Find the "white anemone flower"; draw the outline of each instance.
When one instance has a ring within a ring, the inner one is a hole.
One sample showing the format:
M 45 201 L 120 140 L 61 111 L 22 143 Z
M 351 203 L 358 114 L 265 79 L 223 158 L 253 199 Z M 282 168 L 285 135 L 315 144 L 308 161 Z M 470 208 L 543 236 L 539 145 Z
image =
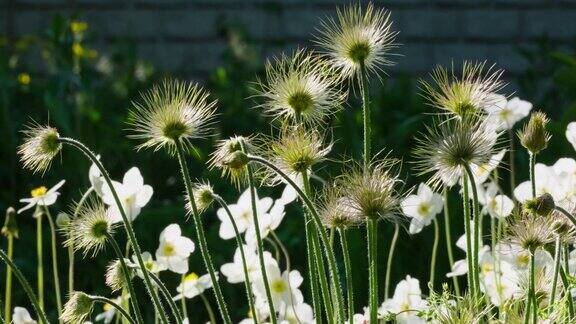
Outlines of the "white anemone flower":
M 181 235 L 181 230 L 179 224 L 170 224 L 161 233 L 159 238 L 160 244 L 156 252 L 157 261 L 161 266 L 165 266 L 169 270 L 181 274 L 185 274 L 188 270 L 188 256 L 194 251 L 195 246 L 191 239 L 188 238 Z
M 186 275 L 182 283 L 177 287 L 177 291 L 179 294 L 172 299 L 176 301 L 183 298 L 190 299 L 195 297 L 203 293 L 207 289 L 212 288 L 213 284 L 209 274 L 204 275 L 199 277 L 197 274 L 193 272 L 187 275 Z
M 141 210 L 151 199 L 153 192 L 153 188 L 149 185 L 144 185 L 144 180 L 138 168 L 137 167 L 133 167 L 125 173 L 122 184 L 112 180 L 112 184 L 118 195 L 125 213 L 129 221 L 133 221 L 139 214 Z M 105 204 L 110 205 L 110 215 L 113 222 L 121 222 L 122 220 L 121 214 L 116 203 L 112 192 L 108 186 L 103 186 L 102 189 L 103 193 L 102 198 Z
M 561 180 L 555 172 L 554 168 L 545 165 L 541 163 L 536 163 L 535 167 L 536 197 L 548 192 L 554 199 L 557 202 L 561 201 L 565 196 L 563 192 L 565 191 L 561 184 Z M 532 199 L 531 183 L 529 180 L 519 184 L 514 190 L 514 195 L 519 202 L 522 203 L 529 199 Z
M 490 175 L 498 166 L 501 162 L 507 150 L 503 149 L 497 153 L 491 156 L 491 157 L 487 163 L 479 165 L 472 164 L 470 167 L 472 171 L 476 185 L 479 185 L 487 181 Z
M 12 323 L 15 324 L 35 324 L 38 322 L 34 320 L 33 320 L 30 314 L 26 308 L 20 307 L 15 307 L 13 311 L 12 319 Z
M 410 234 L 415 234 L 420 232 L 424 226 L 430 225 L 436 215 L 442 211 L 443 207 L 443 199 L 441 195 L 434 193 L 428 185 L 421 183 L 418 188 L 417 194 L 408 196 L 400 203 L 403 213 L 412 219 L 410 225 Z
M 566 131 L 566 136 L 568 140 L 573 146 L 576 151 L 576 122 L 572 122 L 568 124 Z
M 298 270 L 294 270 L 281 272 L 279 266 L 274 263 L 268 263 L 266 266 L 266 272 L 270 289 L 274 309 L 279 310 L 299 304 L 303 302 L 303 297 L 302 292 L 298 289 L 303 282 L 303 278 Z M 253 282 L 253 290 L 256 297 L 256 303 L 261 310 L 266 310 L 268 307 L 266 303 L 266 290 L 262 276 L 257 276 Z
M 103 189 L 102 189 L 105 183 L 105 180 L 95 163 L 92 163 L 92 164 L 89 170 L 89 180 L 93 189 L 97 194 L 98 196 L 102 197 L 103 195 Z M 97 155 L 97 158 L 100 159 L 100 155 Z
M 239 233 L 243 233 L 253 225 L 253 214 L 252 210 L 250 190 L 246 189 L 240 196 L 236 204 L 232 204 L 228 206 L 231 213 L 236 223 Z M 220 237 L 225 240 L 234 238 L 235 234 L 234 229 L 228 215 L 224 209 L 220 208 L 217 212 L 217 216 L 221 221 L 219 232 Z M 260 199 L 256 196 L 256 208 L 259 218 L 264 218 L 273 203 L 272 198 L 266 197 Z
M 498 259 L 509 264 L 517 271 L 526 271 L 529 269 L 530 257 L 530 252 L 527 250 L 516 244 L 508 243 L 500 243 L 496 245 L 495 251 L 498 255 Z M 553 257 L 546 250 L 539 249 L 534 253 L 535 269 L 541 269 L 547 267 L 551 267 L 553 264 Z
M 245 276 L 242 261 L 240 248 L 238 247 L 235 252 L 233 258 L 233 262 L 224 264 L 220 268 L 221 273 L 226 277 L 229 283 L 241 283 L 245 281 Z M 242 245 L 246 261 L 247 270 L 250 278 L 254 278 L 255 275 L 259 274 L 260 268 L 258 255 L 255 246 Z M 276 263 L 270 252 L 264 251 L 263 253 L 265 264 L 272 263 Z
M 159 273 L 167 269 L 167 266 L 154 260 L 152 256 L 149 252 L 145 251 L 141 255 L 144 265 L 148 272 L 155 274 Z M 132 258 L 133 264 L 136 268 L 136 274 L 141 278 L 143 278 L 143 271 L 139 268 L 138 263 L 137 256 L 133 254 Z
M 515 297 L 522 293 L 522 291 L 519 285 L 518 274 L 508 262 L 500 261 L 499 264 L 499 272 L 493 271 L 486 274 L 482 277 L 482 283 L 481 288 L 488 296 L 493 305 L 499 306 L 506 301 Z
M 259 230 L 261 238 L 263 239 L 268 236 L 268 234 L 278 228 L 282 221 L 285 215 L 284 204 L 283 204 L 277 200 L 276 201 L 273 206 L 268 213 L 263 215 L 259 215 L 258 224 L 259 222 Z M 255 226 L 250 226 L 246 231 L 245 238 L 246 244 L 255 246 L 256 242 L 256 230 Z
M 303 302 L 296 305 L 290 306 L 281 311 L 278 319 L 280 324 L 316 324 L 312 307 L 308 304 Z
M 60 194 L 57 190 L 63 186 L 66 180 L 62 180 L 56 184 L 56 185 L 49 189 L 43 186 L 36 188 L 31 191 L 31 198 L 26 198 L 20 199 L 20 202 L 25 203 L 27 205 L 19 209 L 17 213 L 19 214 L 27 210 L 32 208 L 37 205 L 40 206 L 49 206 L 55 203 L 57 199 Z
M 482 211 L 484 214 L 487 213 L 492 217 L 501 219 L 509 216 L 512 212 L 514 208 L 514 204 L 512 200 L 506 195 L 498 194 L 498 188 L 496 184 L 491 181 L 488 185 L 479 187 L 479 201 L 484 207 Z
M 490 118 L 496 123 L 498 130 L 505 130 L 512 129 L 515 123 L 528 116 L 533 106 L 530 102 L 521 99 L 517 97 L 507 100 L 505 96 L 494 93 L 489 97 L 491 98 L 490 103 L 484 107 L 485 111 L 489 114 Z
M 285 187 L 280 198 L 275 202 L 287 205 L 299 198 L 298 194 L 295 188 L 283 180 L 282 181 L 286 183 Z M 303 178 L 300 173 L 296 174 L 289 173 L 288 175 L 295 183 L 299 188 L 303 189 Z
M 417 316 L 418 312 L 425 310 L 428 306 L 427 301 L 423 299 L 418 279 L 412 278 L 408 274 L 405 280 L 400 281 L 396 286 L 393 297 L 384 301 L 379 310 L 382 314 L 396 314 L 395 319 L 398 324 L 418 323 L 425 323 L 425 320 Z

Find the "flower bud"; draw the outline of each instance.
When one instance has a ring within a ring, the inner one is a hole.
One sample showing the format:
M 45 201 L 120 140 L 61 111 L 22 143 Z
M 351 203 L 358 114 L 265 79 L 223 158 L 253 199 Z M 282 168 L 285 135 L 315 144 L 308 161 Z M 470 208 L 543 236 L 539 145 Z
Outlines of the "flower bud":
M 17 215 L 15 210 L 13 207 L 9 207 L 6 211 L 6 216 L 5 220 L 4 225 L 1 230 L 1 234 L 7 237 L 11 236 L 17 238 L 18 238 L 18 228 L 16 219 L 16 215 Z
M 541 112 L 536 112 L 532 114 L 530 119 L 527 125 L 525 125 L 524 129 L 519 132 L 518 136 L 523 147 L 533 154 L 536 154 L 545 149 L 551 136 L 546 130 L 546 127 L 549 121 L 549 120 L 545 114 Z
M 533 199 L 529 200 L 524 203 L 524 208 L 534 214 L 545 216 L 549 215 L 554 209 L 555 205 L 554 199 L 549 193 L 545 193 Z
M 94 302 L 92 298 L 88 295 L 82 292 L 72 292 L 68 301 L 64 306 L 64 310 L 62 314 L 60 319 L 66 323 L 83 323 L 89 316 L 93 309 Z
M 62 212 L 57 215 L 56 222 L 57 227 L 61 229 L 65 229 L 70 223 L 71 219 L 69 215 L 66 213 Z
M 223 164 L 232 169 L 240 169 L 244 167 L 248 164 L 249 160 L 247 155 L 244 152 L 240 151 L 236 151 L 232 153 L 231 153 L 229 157 L 223 162 Z

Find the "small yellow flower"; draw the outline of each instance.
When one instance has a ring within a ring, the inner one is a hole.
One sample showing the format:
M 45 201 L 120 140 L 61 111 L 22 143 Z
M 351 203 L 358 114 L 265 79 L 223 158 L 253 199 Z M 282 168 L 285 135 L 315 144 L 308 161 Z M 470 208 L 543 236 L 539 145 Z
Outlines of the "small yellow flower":
M 195 273 L 193 272 L 189 274 L 184 278 L 184 281 L 191 281 L 196 280 L 200 277 Z
M 87 30 L 88 26 L 89 25 L 85 22 L 81 21 L 72 21 L 70 24 L 70 28 L 73 34 L 80 34 Z
M 47 192 L 47 188 L 45 186 L 41 186 L 32 190 L 31 191 L 31 196 L 34 198 L 36 198 L 44 196 Z
M 72 46 L 72 52 L 74 55 L 75 56 L 80 57 L 84 56 L 85 52 L 85 51 L 82 45 L 78 42 L 74 42 Z
M 20 73 L 17 78 L 17 79 L 20 84 L 25 86 L 30 84 L 31 80 L 31 78 L 29 74 L 27 73 Z

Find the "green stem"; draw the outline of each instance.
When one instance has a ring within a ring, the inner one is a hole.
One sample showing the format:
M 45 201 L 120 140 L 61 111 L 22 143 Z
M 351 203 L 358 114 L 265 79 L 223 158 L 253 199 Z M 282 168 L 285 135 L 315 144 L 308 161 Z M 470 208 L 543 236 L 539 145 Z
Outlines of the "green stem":
M 55 295 L 59 320 L 60 323 L 62 323 L 62 320 L 60 320 L 62 313 L 62 305 L 60 287 L 60 283 L 58 270 L 57 247 L 56 228 L 53 219 L 49 210 L 45 205 L 44 207 L 47 217 L 49 224 L 51 235 L 51 244 L 52 262 L 52 266 L 54 283 Z
M 435 217 L 433 221 L 434 225 L 434 240 L 432 249 L 432 253 L 430 267 L 430 278 L 429 283 L 431 292 L 434 291 L 435 271 L 436 262 L 437 254 L 437 250 L 439 242 L 439 226 L 438 222 L 436 218 Z
M 41 308 L 44 309 L 44 284 L 43 261 L 43 242 L 42 219 L 42 214 L 37 206 L 35 214 L 37 221 L 37 231 L 36 235 L 37 239 L 37 286 L 39 302 Z
M 371 147 L 371 114 L 366 74 L 366 69 L 362 63 L 360 70 L 358 81 L 362 99 L 363 117 L 363 156 L 364 168 L 367 169 L 371 159 L 370 155 Z
M 392 265 L 393 260 L 396 246 L 398 237 L 399 236 L 400 228 L 398 224 L 395 224 L 394 231 L 391 242 L 390 248 L 388 252 L 387 263 L 385 275 L 385 286 L 384 288 L 385 300 L 388 299 L 389 295 L 391 277 L 391 273 Z
M 529 280 L 529 286 L 528 297 L 526 301 L 526 309 L 524 317 L 524 324 L 528 324 L 532 315 L 532 308 L 530 307 L 536 308 L 535 300 L 534 296 L 535 282 L 535 278 L 534 251 L 530 251 L 530 257 Z
M 378 279 L 377 244 L 377 238 L 378 218 L 373 217 L 373 218 L 368 219 L 367 226 L 367 233 L 368 231 L 367 239 L 368 243 L 369 277 L 369 295 L 370 323 L 377 323 L 378 319 Z
M 444 226 L 446 241 L 446 245 L 449 262 L 450 268 L 451 270 L 454 264 L 454 259 L 452 245 L 451 229 L 450 222 L 450 218 L 448 197 L 448 189 L 445 185 L 443 189 L 444 203 Z M 452 278 L 455 292 L 457 296 L 460 296 L 460 289 L 458 280 L 455 276 Z
M 263 253 L 263 248 L 262 241 L 260 233 L 258 216 L 257 214 L 256 193 L 254 177 L 253 172 L 251 165 L 247 164 L 246 167 L 248 175 L 249 187 L 250 190 L 253 219 L 255 230 L 257 242 L 258 255 L 260 264 L 262 279 L 263 279 L 270 315 L 270 319 L 272 324 L 277 324 L 277 319 L 272 297 L 266 269 L 266 266 Z M 242 151 L 247 154 L 246 148 L 243 142 L 241 142 Z
M 91 299 L 95 302 L 99 302 L 104 304 L 108 304 L 116 309 L 128 322 L 132 324 L 136 324 L 137 322 L 127 313 L 125 309 L 124 309 L 119 305 L 110 299 L 105 297 L 99 296 L 90 296 Z
M 551 289 L 549 304 L 549 313 L 551 313 L 555 302 L 556 293 L 559 273 L 561 262 L 561 253 L 562 249 L 560 237 L 561 236 L 557 235 L 555 242 L 554 266 L 553 273 L 553 279 Z
M 211 278 L 214 292 L 221 317 L 226 324 L 232 324 L 221 290 L 220 285 L 217 279 L 216 274 L 210 253 L 209 252 L 200 213 L 193 198 L 194 197 L 191 180 L 188 169 L 186 160 L 184 154 L 184 150 L 180 141 L 175 141 L 176 150 L 184 183 L 185 184 L 186 192 L 190 198 L 190 204 L 192 208 L 192 213 L 194 224 L 201 253 L 204 264 Z
M 67 248 L 68 252 L 68 257 L 69 261 L 68 266 L 68 291 L 71 295 L 74 290 L 74 273 L 75 259 L 74 244 L 73 239 L 70 235 L 68 238 L 72 244 L 69 244 Z M 82 196 L 75 208 L 73 216 L 74 219 L 78 217 L 78 214 L 81 208 L 89 196 L 95 189 L 91 186 Z
M 82 143 L 76 140 L 69 138 L 59 138 L 59 142 L 70 145 L 77 149 L 87 156 L 97 167 L 105 180 L 107 186 L 109 187 L 122 218 L 124 227 L 129 241 L 137 258 L 138 265 L 141 269 L 145 269 L 145 265 L 141 253 L 140 247 L 130 221 L 127 216 L 117 193 L 113 185 L 109 174 L 100 161 L 93 152 Z M 163 323 L 169 323 L 161 303 L 157 294 L 154 290 L 148 273 L 147 271 L 143 271 L 143 276 L 146 289 L 148 294 L 151 296 L 152 302 L 156 310 L 159 314 Z
M 570 284 L 568 280 L 568 278 L 564 269 L 564 267 L 560 267 L 560 277 L 562 281 L 564 288 L 565 294 L 567 294 L 566 298 L 568 307 L 569 315 L 570 319 L 574 319 L 575 313 L 573 302 L 573 299 L 571 295 L 570 288 Z
M 160 292 L 161 293 L 168 304 L 173 315 L 176 319 L 178 323 L 182 323 L 184 319 L 181 313 L 167 288 L 166 287 L 157 275 L 151 272 L 149 272 L 150 276 L 150 278 L 154 281 Z M 185 300 L 185 298 L 183 295 L 182 299 Z
M 188 316 L 186 301 L 186 299 L 184 295 L 182 293 L 181 306 L 182 314 L 184 314 L 184 317 L 187 318 Z M 183 288 L 184 286 L 184 284 L 186 275 L 184 273 L 181 277 L 181 282 Z
M 319 236 L 324 247 L 324 252 L 328 261 L 330 276 L 332 283 L 335 288 L 336 305 L 338 306 L 336 321 L 342 323 L 345 321 L 342 290 L 340 283 L 340 277 L 336 260 L 333 250 L 329 249 L 329 241 L 325 231 L 322 230 L 323 227 L 318 212 L 310 199 L 295 182 L 276 166 L 265 159 L 257 156 L 249 155 L 248 156 L 249 161 L 261 164 L 272 170 L 291 186 L 292 186 L 302 200 L 306 205 L 311 214 L 315 226 L 318 231 Z
M 468 177 L 466 174 L 463 177 L 463 200 L 464 218 L 464 222 L 466 241 L 466 256 L 468 268 L 467 279 L 468 288 L 471 296 L 477 296 L 475 290 L 474 277 L 473 273 L 474 269 L 473 263 L 474 261 L 473 257 L 472 244 L 472 236 L 470 223 L 471 223 L 469 200 Z
M 469 166 L 465 164 L 464 167 L 468 176 L 471 188 L 472 188 L 473 208 L 474 235 L 473 240 L 473 253 L 474 267 L 473 271 L 475 288 L 475 291 L 479 296 L 480 292 L 479 264 L 479 255 L 481 236 L 481 225 L 480 220 L 482 216 L 480 212 L 478 196 L 477 188 L 473 174 Z
M 205 297 L 203 293 L 201 293 L 200 296 L 204 304 L 209 316 L 211 324 L 217 324 L 214 313 L 210 304 L 206 297 Z
M 529 153 L 530 171 L 530 177 L 532 194 L 532 198 L 535 198 L 536 196 L 536 189 L 535 170 L 535 154 L 531 153 Z
M 13 262 L 6 254 L 3 249 L 0 249 L 0 259 L 2 259 L 12 271 L 16 278 L 19 282 L 28 297 L 38 316 L 40 322 L 44 324 L 49 324 L 46 315 L 43 310 L 30 285 L 27 281 L 25 277 L 18 268 Z
M 322 307 L 320 297 L 318 276 L 318 272 L 316 270 L 316 265 L 314 255 L 314 249 L 312 239 L 312 232 L 314 228 L 314 225 L 311 221 L 309 214 L 305 211 L 304 213 L 305 225 L 306 245 L 307 255 L 308 273 L 310 285 L 314 311 L 315 316 L 318 323 L 322 323 L 321 317 L 322 313 L 321 311 Z
M 254 320 L 254 324 L 259 324 L 258 313 L 255 307 L 254 300 L 252 293 L 251 286 L 251 282 L 249 274 L 245 255 L 244 250 L 244 246 L 241 235 L 238 230 L 237 225 L 234 218 L 231 213 L 227 204 L 221 196 L 214 194 L 213 193 L 213 197 L 225 211 L 228 216 L 231 223 L 233 227 L 236 239 L 236 242 L 240 252 L 242 263 L 245 279 L 245 288 L 249 304 L 250 310 Z
M 10 267 L 7 267 L 6 272 L 6 279 L 5 300 L 5 305 L 4 303 L 5 310 L 4 315 L 6 323 L 11 323 L 11 303 L 12 281 L 12 271 Z M 13 242 L 14 238 L 12 234 L 8 234 L 7 239 L 8 240 L 7 247 L 7 257 L 11 260 L 13 260 Z
M 139 306 L 137 299 L 137 296 L 133 287 L 131 273 L 125 261 L 124 256 L 116 240 L 110 233 L 106 233 L 106 236 L 116 255 L 120 263 L 130 297 L 130 302 L 137 319 L 138 323 L 142 324 L 144 323 Z M 147 272 L 145 267 L 141 267 L 141 272 Z
M 347 235 L 346 233 L 346 229 L 340 228 L 339 227 L 338 231 L 340 239 L 345 268 L 347 297 L 348 313 L 349 323 L 353 323 L 354 311 L 354 296 L 353 283 L 352 268 L 350 259 Z

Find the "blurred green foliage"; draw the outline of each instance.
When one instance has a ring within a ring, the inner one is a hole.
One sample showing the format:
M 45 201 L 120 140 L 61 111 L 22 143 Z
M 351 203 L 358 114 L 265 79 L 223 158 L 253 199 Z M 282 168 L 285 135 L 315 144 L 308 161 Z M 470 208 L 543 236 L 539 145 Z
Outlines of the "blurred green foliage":
M 32 120 L 56 126 L 62 135 L 79 139 L 99 153 L 114 178 L 119 179 L 128 168 L 135 165 L 142 171 L 146 182 L 155 188 L 154 198 L 135 222 L 135 228 L 144 249 L 154 253 L 158 243 L 158 234 L 170 222 L 179 222 L 187 236 L 194 238 L 192 228 L 185 223 L 181 186 L 175 161 L 164 153 L 134 152 L 134 142 L 126 138 L 124 130 L 130 101 L 162 77 L 150 64 L 138 59 L 136 46 L 126 39 L 101 52 L 91 48 L 92 30 L 79 20 L 56 16 L 45 33 L 12 40 L 0 40 L 0 104 L 2 111 L 0 118 L 0 184 L 0 207 L 18 206 L 18 199 L 28 196 L 31 189 L 40 185 L 51 186 L 60 179 L 68 180 L 55 209 L 64 210 L 88 188 L 88 162 L 76 152 L 66 148 L 61 157 L 45 175 L 33 175 L 21 169 L 16 153 L 24 125 Z M 215 141 L 235 134 L 244 135 L 274 132 L 274 126 L 253 108 L 257 103 L 253 97 L 252 84 L 262 72 L 264 61 L 242 28 L 225 28 L 223 32 L 229 45 L 220 66 L 208 76 L 205 85 L 219 103 L 219 114 L 214 137 L 200 142 L 190 167 L 193 177 L 210 179 L 218 193 L 232 203 L 240 195 L 235 188 L 204 167 Z M 561 156 L 574 155 L 564 139 L 565 124 L 576 119 L 576 56 L 574 52 L 559 51 L 550 42 L 542 41 L 536 50 L 520 49 L 531 67 L 518 80 L 519 90 L 517 94 L 548 113 L 554 121 L 550 129 L 555 139 L 541 159 L 551 162 Z M 414 146 L 414 137 L 430 119 L 429 110 L 420 97 L 417 84 L 411 76 L 397 75 L 392 82 L 374 80 L 370 83 L 374 113 L 374 148 L 404 160 L 403 173 L 407 189 L 421 180 L 409 176 L 411 165 L 410 149 Z M 320 177 L 329 178 L 339 174 L 344 160 L 358 157 L 361 150 L 361 112 L 359 103 L 352 97 L 347 106 L 330 121 L 334 129 L 326 136 L 336 142 L 331 160 L 317 172 Z M 404 232 L 400 236 L 392 276 L 392 286 L 407 274 L 420 279 L 423 290 L 428 277 L 432 232 L 429 226 L 419 235 L 411 237 Z M 306 272 L 302 219 L 299 206 L 292 204 L 278 233 L 291 253 L 293 268 Z M 356 310 L 367 303 L 367 269 L 364 228 L 351 231 L 351 251 L 356 290 Z M 16 262 L 35 286 L 35 256 L 34 221 L 29 213 L 19 216 L 21 236 L 16 242 Z M 104 295 L 110 294 L 102 282 L 105 266 L 112 257 L 108 250 L 99 257 L 78 260 L 77 288 Z M 222 242 L 218 235 L 218 222 L 213 209 L 205 215 L 208 239 L 217 267 L 233 258 L 234 242 Z M 246 315 L 247 307 L 241 285 L 223 284 L 224 292 L 235 319 Z M 380 228 L 379 256 L 382 287 L 387 253 L 393 229 L 392 225 L 383 223 Z M 452 217 L 452 233 L 454 240 L 463 232 L 457 193 L 453 191 L 450 201 Z M 440 245 L 436 282 L 443 282 L 448 266 L 442 237 Z M 191 259 L 191 272 L 205 273 L 197 251 Z M 516 156 L 521 178 L 526 178 L 526 159 L 520 151 Z M 15 289 L 15 305 L 29 305 L 21 291 Z M 279 198 L 281 188 L 265 188 L 261 194 Z M 162 274 L 171 290 L 179 279 L 176 275 Z M 60 249 L 60 273 L 66 274 L 65 250 Z M 46 271 L 46 290 L 50 293 L 52 285 L 50 272 Z M 203 308 L 198 298 L 190 303 L 202 314 Z M 463 253 L 457 252 L 456 259 L 463 257 Z M 50 262 L 47 250 L 45 263 Z M 55 302 L 49 299 L 48 308 Z M 306 282 L 303 289 L 308 293 Z M 0 268 L 3 277 L 4 267 Z

